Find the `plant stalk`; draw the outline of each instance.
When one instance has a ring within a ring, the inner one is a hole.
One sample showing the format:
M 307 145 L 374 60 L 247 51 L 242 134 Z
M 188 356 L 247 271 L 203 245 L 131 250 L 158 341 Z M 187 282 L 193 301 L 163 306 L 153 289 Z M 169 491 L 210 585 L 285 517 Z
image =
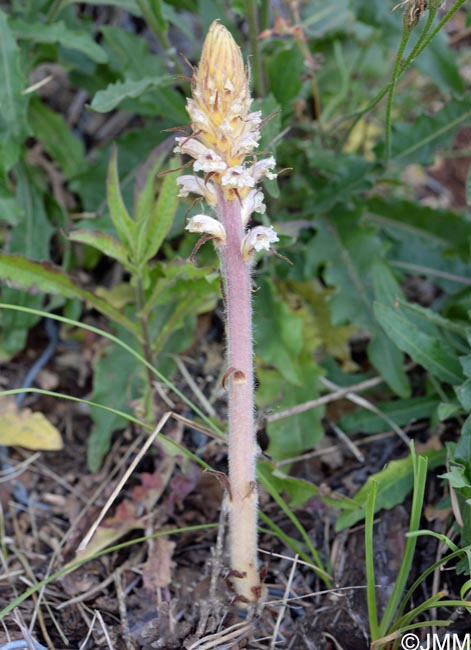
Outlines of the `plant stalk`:
M 225 297 L 228 369 L 230 373 L 227 381 L 229 393 L 229 431 L 230 539 L 232 579 L 239 597 L 250 602 L 259 600 L 262 594 L 262 587 L 258 571 L 257 552 L 257 525 L 258 495 L 256 477 L 256 461 L 258 453 L 255 431 L 251 288 L 250 264 L 244 261 L 241 252 L 241 244 L 244 232 L 241 216 L 241 208 L 239 200 L 227 200 L 220 190 L 218 206 L 218 214 L 226 232 L 226 242 L 220 251 L 223 274 Z
M 146 372 L 148 384 L 148 391 L 146 391 L 145 407 L 146 417 L 153 419 L 154 415 L 153 398 L 152 399 L 153 392 L 152 388 L 154 379 L 153 375 L 150 369 L 153 363 L 153 358 L 151 340 L 148 325 L 148 319 L 147 315 L 143 315 L 142 312 L 145 302 L 144 290 L 141 278 L 136 278 L 136 302 L 137 310 L 139 315 L 141 331 L 142 343 L 144 357 L 147 362 Z

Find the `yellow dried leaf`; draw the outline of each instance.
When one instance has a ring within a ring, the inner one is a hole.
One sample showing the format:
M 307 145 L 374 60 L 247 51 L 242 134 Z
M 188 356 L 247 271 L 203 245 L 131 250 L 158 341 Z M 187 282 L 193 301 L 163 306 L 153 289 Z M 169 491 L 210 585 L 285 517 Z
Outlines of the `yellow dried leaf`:
M 42 450 L 46 451 L 63 449 L 63 442 L 60 433 L 45 417 L 41 412 L 33 412 L 29 409 L 16 410 L 14 399 L 5 396 L 0 398 L 0 445 L 11 446 L 20 446 L 32 450 Z

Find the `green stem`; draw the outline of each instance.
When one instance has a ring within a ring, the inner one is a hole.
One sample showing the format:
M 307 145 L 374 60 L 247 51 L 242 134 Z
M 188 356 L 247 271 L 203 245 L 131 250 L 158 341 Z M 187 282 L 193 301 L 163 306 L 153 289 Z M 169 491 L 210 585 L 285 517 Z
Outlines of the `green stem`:
M 411 64 L 415 59 L 420 51 L 422 51 L 422 45 L 427 35 L 431 28 L 437 13 L 437 9 L 429 9 L 427 20 L 420 36 L 409 54 L 401 67 L 401 72 L 411 65 Z
M 409 578 L 417 540 L 416 536 L 408 536 L 401 565 L 392 594 L 389 600 L 380 624 L 380 637 L 385 636 L 390 629 L 394 617 L 397 613 L 405 587 Z M 414 474 L 414 487 L 409 528 L 409 533 L 414 533 L 419 530 L 420 519 L 423 505 L 427 470 L 427 460 L 422 456 L 416 456 L 413 446 L 411 444 L 411 450 Z
M 458 0 L 455 4 L 444 16 L 439 22 L 435 28 L 431 33 L 427 39 L 423 40 L 422 38 L 420 39 L 421 43 L 417 48 L 417 52 L 412 51 L 405 63 L 406 66 L 410 65 L 413 61 L 428 45 L 431 41 L 442 28 L 455 14 L 459 10 L 466 0 Z M 432 9 L 429 14 L 433 14 L 433 19 L 436 14 L 436 9 Z M 420 44 L 417 42 L 417 46 Z M 415 56 L 412 58 L 413 54 Z
M 68 4 L 68 0 L 53 0 L 53 1 L 48 12 L 45 20 L 46 24 L 51 24 L 62 10 Z
M 270 23 L 270 0 L 262 0 L 261 4 L 260 13 L 260 28 L 262 32 L 268 28 Z
M 401 72 L 402 62 L 402 57 L 412 32 L 411 27 L 404 25 L 400 44 L 396 54 L 389 90 L 386 111 L 385 149 L 385 168 L 388 166 L 391 154 L 391 123 L 392 109 L 395 89 Z
M 184 75 L 184 71 L 178 58 L 174 53 L 172 44 L 169 39 L 167 33 L 161 27 L 158 21 L 149 7 L 146 0 L 135 0 L 140 10 L 148 25 L 154 33 L 161 44 L 167 55 L 172 61 L 176 72 L 181 75 Z
M 154 377 L 150 369 L 153 365 L 153 359 L 151 342 L 148 324 L 148 316 L 142 314 L 142 310 L 145 303 L 145 300 L 143 284 L 141 279 L 137 277 L 136 284 L 136 303 L 138 316 L 140 320 L 141 333 L 144 357 L 147 362 L 146 370 L 148 385 L 148 390 L 146 391 L 145 406 L 145 411 L 148 418 L 152 420 L 154 417 L 154 412 L 152 400 L 153 393 L 152 389 Z
M 256 2 L 255 0 L 245 0 L 246 14 L 249 26 L 249 35 L 251 50 L 253 61 L 254 79 L 258 97 L 262 98 L 266 95 L 265 88 L 265 84 L 259 49 L 258 34 L 258 26 Z
M 370 492 L 365 507 L 365 561 L 367 589 L 367 602 L 370 633 L 372 641 L 376 641 L 379 637 L 379 631 L 376 596 L 376 584 L 374 564 L 374 547 L 373 542 L 375 505 L 377 490 L 377 483 L 373 480 Z
M 454 6 L 449 10 L 431 33 L 427 36 L 437 12 L 436 8 L 429 11 L 428 18 L 420 37 L 410 53 L 400 68 L 398 79 L 403 74 L 442 28 L 453 16 L 459 9 L 463 5 L 466 0 L 457 0 Z M 390 82 L 381 89 L 373 99 L 369 102 L 365 108 L 353 112 L 346 115 L 341 118 L 341 122 L 351 118 L 355 118 L 340 143 L 340 149 L 345 144 L 354 128 L 363 117 L 366 114 L 376 107 L 379 103 L 390 90 L 393 82 Z M 336 124 L 337 128 L 340 122 Z

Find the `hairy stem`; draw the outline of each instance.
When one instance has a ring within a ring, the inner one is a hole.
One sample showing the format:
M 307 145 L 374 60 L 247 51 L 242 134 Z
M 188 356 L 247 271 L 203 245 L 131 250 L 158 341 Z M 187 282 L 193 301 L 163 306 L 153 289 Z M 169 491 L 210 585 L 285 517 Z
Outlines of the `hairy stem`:
M 391 141 L 392 111 L 394 94 L 397 82 L 401 71 L 402 57 L 411 34 L 411 27 L 407 26 L 404 26 L 401 41 L 395 59 L 389 90 L 386 111 L 385 151 L 385 165 L 387 168 L 391 154 Z
M 220 191 L 218 207 L 219 217 L 226 231 L 226 244 L 221 250 L 221 255 L 225 292 L 228 359 L 229 376 L 227 381 L 229 392 L 229 457 L 231 565 L 234 588 L 242 600 L 257 601 L 262 594 L 257 562 L 257 517 L 258 499 L 256 477 L 257 444 L 255 435 L 253 357 L 251 299 L 251 281 L 249 264 L 242 259 L 241 244 L 244 233 L 239 200 L 227 200 Z
M 147 316 L 141 314 L 145 301 L 144 290 L 142 281 L 139 277 L 136 282 L 136 304 L 140 320 L 141 334 L 144 357 L 148 364 L 146 370 L 148 385 L 148 391 L 146 391 L 146 396 L 145 405 L 146 415 L 153 419 L 154 413 L 152 398 L 153 393 L 152 389 L 154 377 L 150 369 L 153 363 L 153 356 Z
M 265 80 L 263 76 L 263 71 L 262 62 L 260 55 L 258 40 L 257 7 L 257 3 L 253 0 L 245 0 L 245 9 L 249 25 L 250 48 L 252 52 L 255 81 L 255 86 L 259 97 L 265 97 Z

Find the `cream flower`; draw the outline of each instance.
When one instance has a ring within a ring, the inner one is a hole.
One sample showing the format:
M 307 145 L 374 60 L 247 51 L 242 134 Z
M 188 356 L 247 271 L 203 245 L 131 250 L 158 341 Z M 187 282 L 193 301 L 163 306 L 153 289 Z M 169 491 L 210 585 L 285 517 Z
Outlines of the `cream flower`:
M 200 214 L 194 216 L 189 219 L 185 229 L 193 233 L 207 234 L 213 237 L 219 245 L 224 245 L 226 240 L 226 233 L 223 225 L 215 219 L 207 215 Z
M 274 157 L 270 156 L 269 158 L 263 159 L 256 162 L 250 167 L 248 169 L 249 173 L 253 176 L 254 180 L 257 182 L 264 177 L 270 180 L 277 178 L 277 174 L 269 171 L 276 166 L 276 161 Z
M 249 170 L 241 165 L 237 165 L 228 169 L 221 178 L 221 184 L 227 188 L 236 189 L 234 188 L 240 189 L 248 187 L 255 187 L 255 178 L 250 174 Z
M 257 212 L 263 214 L 266 210 L 263 193 L 257 189 L 251 189 L 247 195 L 247 196 L 242 199 L 241 213 L 241 217 L 243 225 L 246 226 L 253 212 Z
M 249 231 L 242 240 L 241 245 L 241 252 L 245 261 L 249 261 L 252 258 L 254 251 L 270 250 L 270 244 L 279 241 L 278 235 L 272 227 L 257 226 Z
M 180 187 L 178 195 L 181 198 L 188 197 L 190 193 L 199 195 L 205 198 L 210 205 L 214 207 L 217 202 L 216 190 L 214 184 L 195 175 L 182 175 L 175 180 Z

